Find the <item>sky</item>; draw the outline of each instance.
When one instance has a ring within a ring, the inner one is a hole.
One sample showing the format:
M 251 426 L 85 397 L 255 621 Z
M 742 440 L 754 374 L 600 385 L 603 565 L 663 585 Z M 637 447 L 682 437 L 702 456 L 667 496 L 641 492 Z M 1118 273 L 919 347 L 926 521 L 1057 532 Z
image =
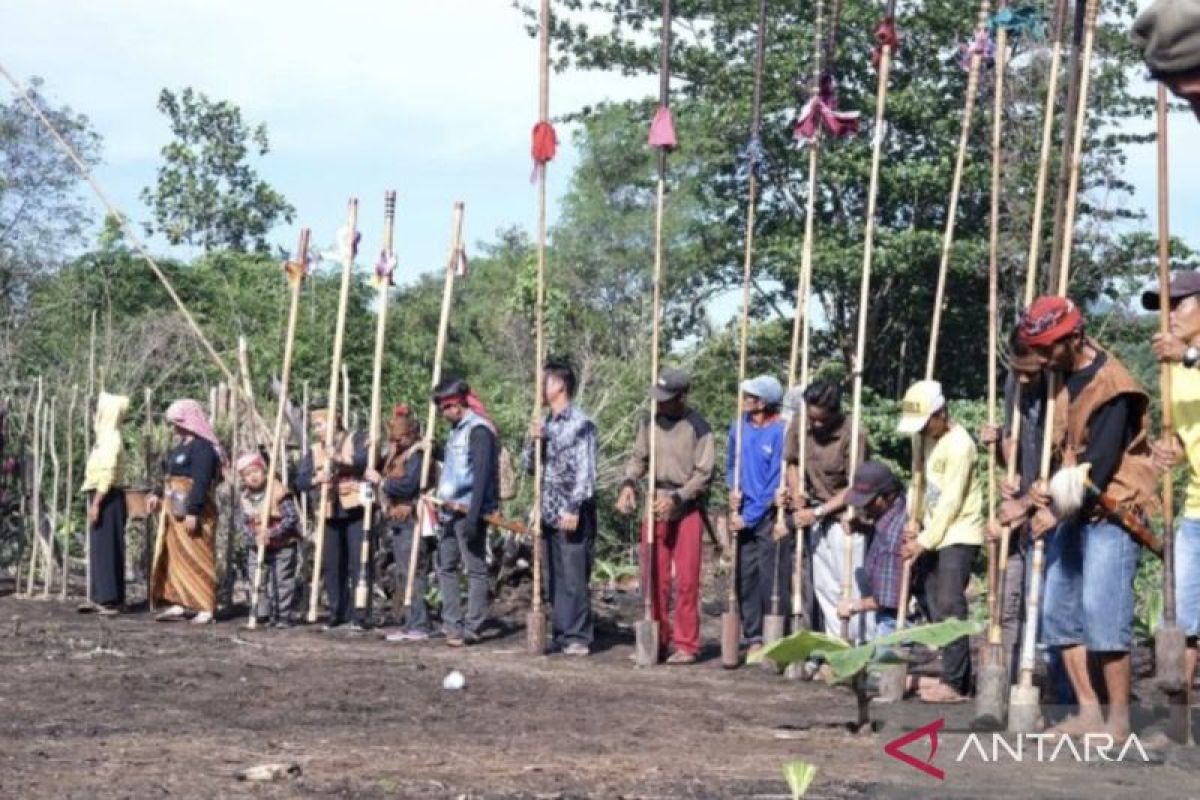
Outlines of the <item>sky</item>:
M 466 202 L 465 230 L 468 243 L 490 240 L 497 230 L 515 224 L 532 231 L 537 201 L 530 181 L 529 130 L 536 119 L 537 47 L 509 0 L 392 0 L 388 2 L 284 0 L 0 0 L 4 45 L 0 59 L 20 79 L 41 75 L 49 98 L 88 115 L 104 139 L 104 162 L 96 174 L 123 212 L 140 222 L 150 216 L 138 197 L 141 188 L 154 182 L 160 149 L 170 138 L 165 119 L 154 107 L 160 88 L 192 86 L 214 98 L 235 101 L 249 122 L 268 124 L 273 151 L 255 164 L 261 175 L 297 207 L 296 225 L 276 228 L 271 241 L 291 250 L 300 224 L 313 228 L 314 243 L 325 249 L 345 220 L 347 198 L 360 199 L 360 227 L 368 253 L 381 241 L 384 190 L 394 188 L 399 196 L 396 228 L 397 278 L 402 284 L 445 265 L 453 201 Z M 1200 154 L 1192 143 L 1198 128 L 1190 113 L 1171 115 L 1172 231 L 1199 247 Z M 563 113 L 600 101 L 656 94 L 656 78 L 574 71 L 551 76 L 551 112 Z M 1131 206 L 1155 210 L 1155 147 L 1131 148 L 1126 173 L 1138 189 Z M 559 124 L 560 154 L 550 168 L 551 222 L 577 158 L 570 144 L 570 128 Z M 165 242 L 154 241 L 154 251 L 173 254 Z

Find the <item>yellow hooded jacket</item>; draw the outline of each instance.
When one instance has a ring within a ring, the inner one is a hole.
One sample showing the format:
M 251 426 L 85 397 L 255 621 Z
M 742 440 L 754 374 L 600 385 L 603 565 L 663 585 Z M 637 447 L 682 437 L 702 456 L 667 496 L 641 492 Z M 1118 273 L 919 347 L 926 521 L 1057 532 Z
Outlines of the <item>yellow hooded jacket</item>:
M 94 421 L 94 427 L 96 439 L 86 465 L 83 491 L 95 491 L 101 495 L 106 494 L 111 488 L 123 486 L 124 478 L 123 444 L 120 432 L 121 423 L 130 403 L 129 397 L 101 392 L 98 398 Z

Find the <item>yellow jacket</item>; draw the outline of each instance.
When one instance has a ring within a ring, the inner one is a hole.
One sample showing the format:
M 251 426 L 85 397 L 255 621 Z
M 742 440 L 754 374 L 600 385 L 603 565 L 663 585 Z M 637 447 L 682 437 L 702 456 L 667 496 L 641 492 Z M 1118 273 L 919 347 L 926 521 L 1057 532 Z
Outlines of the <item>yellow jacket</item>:
M 983 503 L 975 468 L 977 455 L 975 443 L 968 432 L 960 425 L 952 424 L 950 430 L 936 442 L 924 438 L 926 492 L 924 500 L 924 517 L 921 521 L 922 530 L 916 541 L 926 550 L 938 550 L 953 545 L 981 545 L 983 541 Z M 913 508 L 914 496 L 909 491 L 909 508 Z
M 95 491 L 102 495 L 115 487 L 122 487 L 124 480 L 123 444 L 120 432 L 120 426 L 130 402 L 128 397 L 101 392 L 98 398 L 94 420 L 95 442 L 86 464 L 83 491 Z

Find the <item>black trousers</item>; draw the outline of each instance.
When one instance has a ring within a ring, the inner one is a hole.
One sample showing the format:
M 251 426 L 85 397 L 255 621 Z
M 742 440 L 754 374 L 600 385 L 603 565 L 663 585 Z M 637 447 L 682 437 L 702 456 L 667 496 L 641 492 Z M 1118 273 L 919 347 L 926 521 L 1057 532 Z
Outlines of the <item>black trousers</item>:
M 965 591 L 969 581 L 972 566 L 980 548 L 974 545 L 951 545 L 924 555 L 921 560 L 924 610 L 932 621 L 937 622 L 949 619 L 966 619 L 968 615 L 968 604 Z M 942 650 L 942 682 L 967 695 L 972 687 L 972 673 L 969 637 L 962 637 Z
M 742 624 L 743 638 L 748 641 L 761 642 L 763 635 L 763 616 L 772 613 L 772 597 L 778 591 L 778 612 L 786 616 L 790 615 L 791 601 L 791 587 L 794 565 L 794 538 L 789 536 L 778 542 L 773 539 L 776 509 L 772 506 L 753 528 L 740 531 L 737 537 L 738 556 L 737 587 Z
M 579 523 L 575 531 L 565 532 L 548 525 L 543 525 L 544 560 L 547 570 L 544 592 L 545 600 L 551 604 L 554 643 L 561 647 L 570 644 L 591 645 L 594 637 L 591 608 L 590 581 L 594 560 L 594 552 L 597 527 L 597 514 L 595 504 L 590 502 L 580 508 Z
M 101 501 L 99 517 L 95 526 L 89 529 L 91 578 L 90 594 L 93 602 L 102 605 L 120 605 L 126 602 L 125 568 L 125 530 L 127 519 L 126 497 L 123 489 L 111 489 Z
M 322 577 L 325 586 L 329 624 L 342 624 L 354 620 L 362 623 L 367 618 L 367 609 L 358 610 L 354 608 L 355 589 L 360 573 L 361 548 L 364 534 L 364 521 L 361 513 L 352 517 L 327 520 L 322 558 L 323 562 Z M 368 558 L 368 570 L 372 570 L 372 558 Z

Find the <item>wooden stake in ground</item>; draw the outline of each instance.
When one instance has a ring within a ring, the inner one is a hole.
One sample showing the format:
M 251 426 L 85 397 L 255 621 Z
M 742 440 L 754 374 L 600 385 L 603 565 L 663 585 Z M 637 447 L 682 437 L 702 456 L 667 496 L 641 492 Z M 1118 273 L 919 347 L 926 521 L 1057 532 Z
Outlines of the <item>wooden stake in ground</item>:
M 434 430 L 436 423 L 437 406 L 432 397 L 433 392 L 441 381 L 442 368 L 453 296 L 454 283 L 459 264 L 463 262 L 464 257 L 463 230 L 464 204 L 460 201 L 454 204 L 451 241 L 445 272 L 439 322 L 430 387 L 430 397 L 422 447 L 422 463 L 419 487 L 422 492 L 428 484 L 433 463 Z M 414 585 L 424 531 L 432 529 L 433 521 L 428 518 L 430 513 L 429 503 L 420 498 L 417 507 L 417 523 L 414 531 L 405 590 L 405 611 L 407 619 L 411 619 Z
M 258 530 L 264 533 L 269 530 L 271 509 L 273 505 L 274 478 L 280 461 L 286 460 L 284 423 L 287 410 L 300 296 L 307 269 L 310 229 L 304 227 L 300 232 L 294 260 L 284 262 L 284 269 L 290 289 L 290 297 L 277 411 L 271 438 L 267 467 L 267 479 Z M 257 608 L 264 570 L 266 536 L 260 534 L 256 543 L 256 559 L 250 598 L 247 626 L 253 630 L 257 624 Z M 304 405 L 307 409 L 307 395 Z
M 309 417 L 310 395 L 310 386 L 309 381 L 305 380 L 302 386 L 302 397 L 300 447 L 300 452 L 305 454 L 309 453 L 310 445 L 310 421 Z M 309 538 L 310 530 L 309 505 L 309 492 L 301 492 L 300 497 L 301 523 L 302 534 L 306 542 Z M 281 460 L 286 462 L 286 450 L 280 449 Z
M 657 456 L 657 422 L 658 404 L 655 393 L 659 370 L 662 280 L 664 269 L 663 219 L 664 215 L 667 155 L 676 145 L 669 103 L 671 32 L 671 0 L 663 0 L 660 54 L 659 106 L 651 130 L 650 144 L 657 148 L 657 176 L 654 227 L 654 252 L 652 287 L 649 417 L 647 423 L 648 466 L 644 508 L 645 548 L 643 552 L 641 588 L 643 603 L 643 618 L 635 624 L 635 664 L 639 667 L 656 666 L 660 656 L 659 624 L 655 618 L 653 598 L 657 590 L 655 565 L 657 520 L 655 512 Z M 660 578 L 670 581 L 670 574 Z
M 995 50 L 989 233 L 987 414 L 989 427 L 997 425 L 998 318 L 999 228 L 1002 156 L 1002 127 L 1004 115 L 1004 86 L 1007 52 L 1007 28 L 1000 26 L 996 30 Z M 1001 542 L 989 537 L 987 543 L 988 628 L 986 646 L 980 650 L 980 667 L 976 685 L 976 720 L 996 729 L 1004 727 L 1009 690 L 1008 665 L 1001 633 Z M 997 443 L 992 441 L 988 446 L 987 491 L 989 532 L 995 523 Z M 1001 1 L 999 8 L 1004 10 L 1006 3 Z
M 61 477 L 57 441 L 57 397 L 52 397 L 50 401 L 47 447 L 50 455 L 52 484 L 49 517 L 49 529 L 46 536 L 45 571 L 42 589 L 42 599 L 49 599 L 54 577 L 54 561 L 55 539 L 58 527 L 59 491 Z
M 341 366 L 342 390 L 342 410 L 341 414 L 343 422 L 351 431 L 353 428 L 350 417 L 351 412 L 350 395 L 350 380 L 347 365 L 343 362 Z
M 72 503 L 74 480 L 73 466 L 74 452 L 73 446 L 74 434 L 74 415 L 77 399 L 77 386 L 72 385 L 66 421 L 66 463 L 63 511 L 63 567 L 60 591 L 60 599 L 65 601 L 68 597 L 70 572 L 70 555 L 73 526 Z
M 29 488 L 30 494 L 30 509 L 31 513 L 29 566 L 26 576 L 25 598 L 33 596 L 34 577 L 37 569 L 41 544 L 41 489 L 42 453 L 43 381 L 40 375 L 37 380 L 36 396 L 33 413 L 32 472 Z
M 342 246 L 342 270 L 333 351 L 331 356 L 327 419 L 323 445 L 327 463 L 326 470 L 332 477 L 339 381 L 351 275 L 357 244 L 357 219 L 358 205 L 356 197 L 349 200 L 348 216 Z M 324 541 L 332 483 L 328 480 L 321 484 L 318 512 L 314 542 L 313 568 L 307 620 L 309 624 L 316 623 L 318 613 Z
M 378 442 L 381 411 L 382 373 L 389 293 L 396 262 L 393 250 L 393 239 L 396 197 L 395 191 L 390 190 L 385 193 L 385 215 L 382 250 L 374 272 L 373 280 L 377 290 L 377 318 L 369 421 L 368 426 L 368 464 L 373 470 L 377 466 L 379 449 Z M 375 492 L 369 492 L 365 498 L 363 532 L 360 554 L 359 573 L 355 591 L 355 606 L 365 617 L 370 598 L 369 573 Z
M 761 99 L 765 52 L 766 22 L 766 0 L 759 0 L 751 129 L 751 134 L 746 154 L 748 177 L 747 202 L 742 290 L 742 304 L 739 328 L 739 356 L 735 406 L 733 494 L 740 497 L 741 489 L 742 445 L 745 416 L 742 406 L 742 384 L 746 381 L 750 293 L 754 252 L 754 231 L 758 184 L 758 171 L 761 167 Z M 737 538 L 742 531 L 732 523 L 735 515 L 740 521 L 740 509 L 731 508 L 731 521 L 730 576 L 726 608 L 722 615 L 721 644 L 722 666 L 728 669 L 735 668 L 740 664 L 741 623 L 738 600 L 739 564 Z
M 851 438 L 848 477 L 852 481 L 858 465 L 861 439 L 862 396 L 871 273 L 877 217 L 877 201 L 887 96 L 892 54 L 898 42 L 894 27 L 895 0 L 888 0 L 885 18 L 876 34 L 878 43 L 878 75 L 876 113 L 873 129 L 873 144 L 859 301 L 855 357 L 852 367 L 852 395 Z M 844 545 L 843 556 L 842 600 L 849 601 L 853 595 L 853 536 L 848 515 L 843 522 Z M 854 682 L 858 711 L 858 728 L 866 725 L 869 719 L 868 700 L 861 675 Z M 848 618 L 841 621 L 841 633 L 844 640 L 851 643 L 850 622 Z M 898 616 L 898 622 L 904 615 L 902 611 Z
M 1169 697 L 1171 711 L 1168 735 L 1178 743 L 1188 744 L 1191 738 L 1188 693 L 1191 677 L 1186 668 L 1186 638 L 1177 621 L 1174 545 L 1175 536 L 1173 486 L 1173 474 L 1169 469 L 1162 478 L 1163 526 L 1162 544 L 1163 618 L 1155 633 L 1155 670 L 1158 685 Z M 1160 308 L 1160 333 L 1165 336 L 1170 334 L 1170 259 L 1168 143 L 1168 107 L 1165 84 L 1158 83 L 1157 98 L 1158 265 Z M 1162 439 L 1167 442 L 1175 437 L 1173 423 L 1171 365 L 1165 362 L 1160 366 L 1160 382 L 1162 417 Z
M 549 114 L 550 35 L 550 0 L 540 0 L 538 123 L 534 130 L 533 150 L 538 186 L 537 268 L 535 314 L 535 360 L 533 421 L 535 426 L 541 426 L 543 415 L 545 347 L 544 334 L 545 281 L 547 234 L 547 175 L 548 163 L 554 152 L 553 146 L 546 148 L 546 137 L 552 144 L 556 141 Z M 531 520 L 533 554 L 532 575 L 533 581 L 531 607 L 526 620 L 528 652 L 535 655 L 544 654 L 547 645 L 546 622 L 543 595 L 544 548 L 542 538 L 542 521 L 541 506 L 544 462 L 544 440 L 533 442 L 534 468 Z
M 1056 211 L 1056 228 L 1060 219 L 1063 233 L 1060 252 L 1053 254 L 1059 258 L 1056 288 L 1057 296 L 1066 297 L 1074 236 L 1074 226 L 1082 157 L 1082 138 L 1085 130 L 1089 79 L 1099 0 L 1087 0 L 1076 108 L 1066 110 L 1072 116 L 1074 138 L 1068 186 L 1064 202 Z M 1027 733 L 1037 730 L 1040 715 L 1039 696 L 1032 682 L 1036 659 L 1036 645 L 1045 554 L 1045 537 L 1036 537 L 1031 558 L 1018 683 L 1012 689 L 1009 702 L 1008 731 L 1016 733 Z M 1044 485 L 1049 477 L 1053 447 L 1053 426 L 1058 388 L 1056 374 L 1052 372 L 1047 383 L 1047 395 L 1043 413 L 1044 427 L 1039 479 Z
M 88 383 L 84 415 L 84 449 L 85 457 L 90 454 L 93 417 L 95 407 L 96 369 L 95 359 L 96 347 L 96 311 L 93 309 L 91 317 L 91 329 L 89 343 Z M 84 547 L 85 569 L 85 603 L 90 607 L 92 600 L 91 526 L 88 516 L 88 499 L 85 493 L 83 498 L 85 526 Z

